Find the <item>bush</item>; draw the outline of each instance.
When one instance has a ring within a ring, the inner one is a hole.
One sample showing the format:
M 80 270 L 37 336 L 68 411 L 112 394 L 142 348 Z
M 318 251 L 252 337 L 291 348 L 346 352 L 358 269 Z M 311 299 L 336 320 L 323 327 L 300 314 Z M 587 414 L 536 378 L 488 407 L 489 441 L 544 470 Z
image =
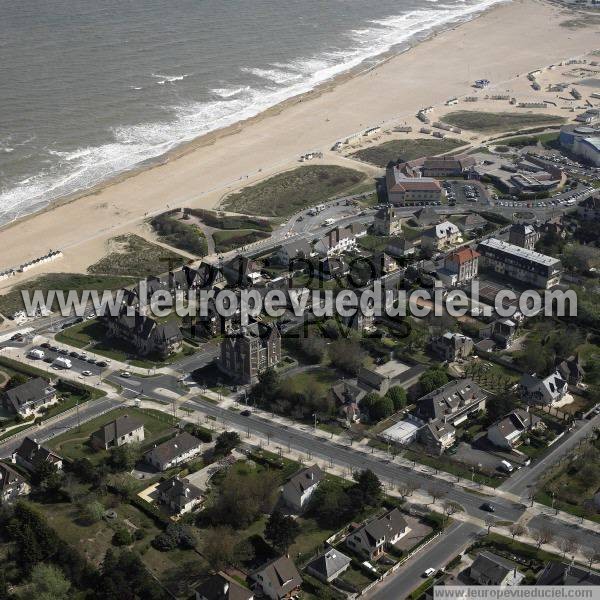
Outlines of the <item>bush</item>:
M 133 541 L 133 537 L 131 533 L 127 528 L 123 527 L 119 527 L 115 532 L 113 536 L 112 541 L 113 545 L 118 546 L 123 546 L 130 545 Z

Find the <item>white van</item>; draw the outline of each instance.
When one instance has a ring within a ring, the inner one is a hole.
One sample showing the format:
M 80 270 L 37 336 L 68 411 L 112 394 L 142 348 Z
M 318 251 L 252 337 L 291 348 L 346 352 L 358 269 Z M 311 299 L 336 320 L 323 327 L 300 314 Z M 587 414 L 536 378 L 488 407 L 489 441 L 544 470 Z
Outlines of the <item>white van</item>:
M 501 460 L 500 466 L 499 468 L 505 472 L 507 473 L 511 473 L 514 469 L 511 463 L 505 460 Z
M 39 349 L 33 349 L 28 352 L 28 357 L 34 359 L 40 360 L 44 359 L 45 355 L 44 351 L 43 351 Z
M 72 367 L 72 363 L 69 359 L 62 357 L 57 357 L 52 364 L 55 368 L 65 369 L 69 369 Z

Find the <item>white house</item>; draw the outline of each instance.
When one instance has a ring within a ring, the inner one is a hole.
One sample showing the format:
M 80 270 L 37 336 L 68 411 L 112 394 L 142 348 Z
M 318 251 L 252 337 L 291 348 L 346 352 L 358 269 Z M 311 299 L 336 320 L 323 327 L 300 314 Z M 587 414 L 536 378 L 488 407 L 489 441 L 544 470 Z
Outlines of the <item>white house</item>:
M 396 508 L 381 517 L 372 520 L 349 534 L 346 539 L 346 544 L 359 554 L 371 560 L 379 558 L 384 552 L 386 547 L 393 545 L 410 531 L 406 521 L 398 509 Z
M 201 453 L 203 448 L 203 443 L 197 438 L 186 432 L 182 432 L 169 440 L 159 445 L 148 451 L 145 455 L 145 460 L 160 471 L 164 471 L 187 461 Z
M 316 464 L 301 471 L 292 477 L 282 488 L 282 495 L 285 502 L 291 507 L 297 511 L 303 510 L 307 505 L 313 493 L 314 493 L 325 476 L 323 472 Z
M 542 420 L 531 412 L 521 409 L 516 409 L 501 420 L 488 428 L 487 437 L 491 443 L 498 447 L 510 450 L 515 447 L 525 432 L 537 429 L 544 427 Z
M 557 371 L 542 380 L 534 375 L 524 374 L 521 379 L 519 384 L 519 388 L 522 400 L 530 404 L 545 405 L 552 405 L 562 400 L 568 392 L 568 385 L 558 371 Z

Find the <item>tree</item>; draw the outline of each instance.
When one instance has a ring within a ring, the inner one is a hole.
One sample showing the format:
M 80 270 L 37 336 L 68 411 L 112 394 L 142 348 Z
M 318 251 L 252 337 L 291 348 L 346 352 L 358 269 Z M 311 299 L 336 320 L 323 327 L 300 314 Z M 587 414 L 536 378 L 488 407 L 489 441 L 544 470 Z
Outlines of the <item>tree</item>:
M 403 481 L 398 484 L 398 490 L 404 499 L 405 498 L 413 494 L 420 487 L 414 481 L 408 480 L 410 481 Z
M 407 394 L 405 389 L 400 386 L 392 386 L 385 395 L 390 398 L 393 404 L 394 411 L 398 411 L 406 406 L 407 398 Z
M 139 457 L 140 452 L 138 447 L 134 444 L 123 444 L 123 445 L 111 448 L 109 457 L 107 463 L 113 472 L 131 471 L 135 465 Z
M 372 405 L 369 413 L 371 421 L 377 422 L 382 420 L 388 417 L 394 413 L 394 407 L 393 402 L 390 397 L 385 396 L 383 397 L 379 397 L 376 402 Z
M 232 529 L 228 527 L 219 526 L 221 527 L 208 528 L 205 533 L 202 554 L 204 556 L 211 568 L 217 571 L 231 564 L 234 561 L 237 539 Z
M 559 547 L 563 554 L 562 553 L 563 560 L 568 552 L 574 554 L 577 550 L 579 546 L 579 542 L 575 536 L 572 535 L 565 538 L 561 538 L 559 542 Z
M 513 540 L 517 537 L 523 536 L 526 531 L 526 528 L 522 525 L 518 523 L 513 523 L 510 527 L 509 529 Z
M 236 432 L 223 432 L 217 437 L 216 442 L 214 448 L 214 454 L 218 456 L 226 456 L 241 443 L 240 435 Z
M 32 570 L 30 582 L 25 592 L 18 595 L 24 600 L 34 598 L 37 600 L 67 600 L 70 596 L 69 592 L 71 584 L 59 568 L 50 564 L 39 564 Z
M 428 494 L 432 497 L 433 503 L 434 505 L 436 502 L 436 500 L 443 498 L 446 494 L 446 492 L 438 486 L 436 485 L 431 485 L 427 490 Z
M 19 386 L 27 382 L 29 378 L 21 373 L 14 373 L 10 378 L 4 387 L 5 391 Z
M 530 532 L 531 536 L 535 540 L 538 549 L 543 545 L 549 543 L 553 540 L 554 536 L 552 530 L 547 527 L 542 527 L 538 529 L 534 529 Z
M 252 388 L 251 395 L 251 399 L 258 404 L 270 404 L 277 395 L 280 387 L 280 379 L 278 373 L 272 368 L 268 368 L 258 375 L 258 383 Z
M 444 514 L 448 517 L 449 517 L 454 514 L 462 511 L 462 507 L 458 503 L 450 501 L 445 501 L 443 505 Z
M 112 540 L 113 545 L 118 546 L 126 546 L 132 544 L 133 540 L 133 537 L 131 533 L 127 528 L 123 526 L 116 529 L 114 534 Z
M 600 562 L 600 550 L 593 548 L 587 547 L 582 547 L 582 552 L 586 559 L 588 563 L 589 568 L 592 568 L 593 564 Z
M 332 481 L 325 479 L 319 486 L 312 496 L 309 505 L 309 513 L 313 515 L 320 527 L 336 527 L 341 525 L 351 519 L 358 507 L 354 504 L 342 486 Z
M 285 554 L 289 548 L 294 542 L 300 531 L 300 527 L 294 518 L 284 515 L 279 510 L 275 510 L 271 515 L 266 524 L 265 531 L 265 539 L 271 543 L 275 549 Z
M 44 461 L 37 465 L 31 475 L 31 481 L 33 485 L 43 491 L 57 491 L 60 487 L 62 476 L 59 472 L 55 464 Z
M 352 488 L 352 494 L 355 499 L 359 500 L 359 505 L 378 506 L 381 500 L 383 492 L 382 484 L 377 476 L 369 468 L 354 474 L 355 484 Z
M 487 533 L 489 536 L 491 528 L 495 526 L 496 525 L 496 521 L 492 516 L 488 516 L 485 520 L 485 524 L 487 528 Z
M 427 394 L 432 391 L 441 387 L 449 381 L 446 370 L 442 366 L 438 366 L 429 369 L 420 376 L 419 381 L 423 394 Z
M 89 524 L 93 524 L 101 521 L 103 517 L 105 512 L 105 508 L 98 500 L 93 500 L 83 505 L 80 510 L 80 518 L 84 523 Z
M 364 358 L 364 354 L 361 349 L 358 341 L 349 339 L 340 339 L 332 342 L 329 346 L 328 353 L 332 364 L 349 375 L 355 376 L 358 372 L 363 363 Z

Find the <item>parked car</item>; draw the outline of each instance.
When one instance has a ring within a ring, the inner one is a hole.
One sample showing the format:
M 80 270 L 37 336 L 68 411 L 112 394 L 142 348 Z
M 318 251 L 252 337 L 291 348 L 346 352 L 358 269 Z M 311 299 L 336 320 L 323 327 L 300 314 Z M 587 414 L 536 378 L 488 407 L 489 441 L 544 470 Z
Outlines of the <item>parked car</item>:
M 120 377 L 127 379 L 131 377 L 131 373 L 126 371 L 120 373 Z
M 251 415 L 251 411 L 249 410 L 244 410 L 240 412 L 241 416 L 247 417 Z
M 436 573 L 436 569 L 432 567 L 430 567 L 425 570 L 423 574 L 423 577 L 428 578 L 430 577 Z

